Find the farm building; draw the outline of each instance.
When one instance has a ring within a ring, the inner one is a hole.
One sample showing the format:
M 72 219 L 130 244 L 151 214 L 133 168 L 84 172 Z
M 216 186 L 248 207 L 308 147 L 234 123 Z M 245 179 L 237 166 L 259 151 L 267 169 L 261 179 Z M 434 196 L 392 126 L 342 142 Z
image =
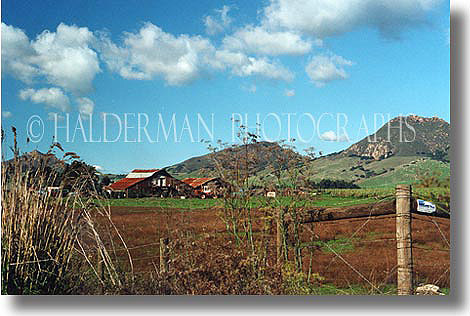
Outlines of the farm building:
M 186 178 L 181 180 L 192 187 L 194 191 L 194 195 L 198 197 L 204 198 L 209 197 L 216 197 L 221 196 L 223 192 L 223 188 L 227 187 L 225 182 L 218 178 Z
M 183 182 L 173 177 L 163 169 L 135 169 L 124 178 L 104 188 L 104 189 L 110 196 L 117 197 L 134 197 L 157 196 L 163 197 L 185 195 L 193 190 L 190 186 Z

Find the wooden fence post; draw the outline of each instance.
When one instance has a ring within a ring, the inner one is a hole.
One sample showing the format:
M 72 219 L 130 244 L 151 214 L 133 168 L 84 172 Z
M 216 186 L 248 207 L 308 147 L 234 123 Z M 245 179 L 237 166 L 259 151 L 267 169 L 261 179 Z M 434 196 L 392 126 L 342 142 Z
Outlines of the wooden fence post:
M 160 272 L 168 272 L 169 270 L 169 251 L 168 246 L 169 242 L 169 238 L 160 238 Z
M 412 251 L 411 228 L 411 185 L 396 185 L 396 228 L 397 250 L 397 289 L 398 295 L 413 295 L 413 268 Z

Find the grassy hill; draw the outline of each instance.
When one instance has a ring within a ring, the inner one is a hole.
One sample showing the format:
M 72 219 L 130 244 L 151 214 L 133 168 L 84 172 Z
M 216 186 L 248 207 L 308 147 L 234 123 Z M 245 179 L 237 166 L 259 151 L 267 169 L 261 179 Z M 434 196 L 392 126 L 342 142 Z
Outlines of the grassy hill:
M 435 117 L 429 118 L 412 115 L 405 117 L 396 117 L 383 126 L 375 133 L 354 144 L 342 152 L 342 155 L 356 155 L 362 157 L 377 159 L 386 158 L 393 156 L 410 156 L 433 157 L 445 160 L 449 160 L 449 152 L 450 144 L 449 140 L 450 130 L 450 124 L 442 119 Z
M 257 174 L 266 170 L 270 170 L 276 160 L 279 156 L 287 154 L 293 157 L 301 157 L 301 155 L 289 149 L 284 148 L 277 143 L 263 141 L 263 142 L 252 143 L 248 144 L 246 149 L 244 146 L 232 146 L 216 152 L 188 159 L 175 165 L 167 167 L 166 169 L 170 174 L 179 179 L 190 177 L 199 177 L 216 176 L 215 164 L 214 161 L 219 161 L 233 157 L 239 157 L 246 150 L 255 156 L 256 164 L 254 172 Z
M 371 160 L 362 160 L 357 157 L 347 157 L 321 158 L 316 160 L 309 165 L 314 180 L 318 181 L 322 179 L 334 179 L 352 181 L 361 187 L 368 188 L 382 188 L 393 187 L 397 184 L 401 183 L 406 184 L 411 184 L 419 182 L 419 177 L 428 174 L 438 174 L 441 181 L 450 176 L 450 164 L 427 157 L 413 156 L 394 156 L 379 161 Z

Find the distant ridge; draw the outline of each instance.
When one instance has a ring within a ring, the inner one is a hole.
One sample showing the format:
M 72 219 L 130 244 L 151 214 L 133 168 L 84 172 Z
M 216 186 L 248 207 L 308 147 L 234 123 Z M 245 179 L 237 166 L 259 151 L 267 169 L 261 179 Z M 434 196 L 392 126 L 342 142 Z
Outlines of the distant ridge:
M 448 159 L 450 144 L 449 140 L 450 128 L 450 124 L 441 118 L 435 117 L 424 117 L 413 115 L 403 117 L 397 117 L 391 120 L 383 126 L 375 133 L 354 144 L 347 149 L 341 152 L 344 155 L 356 155 L 360 157 L 371 158 L 377 160 L 394 156 L 426 156 L 430 157 L 438 155 Z
M 165 168 L 168 172 L 179 179 L 197 177 L 208 177 L 216 175 L 213 157 L 209 156 L 212 154 L 208 154 L 200 156 L 193 157 L 182 162 Z M 255 169 L 258 172 L 262 171 L 272 166 L 273 162 L 276 158 L 275 157 L 285 151 L 290 151 L 291 156 L 292 155 L 302 156 L 300 154 L 296 153 L 289 149 L 282 148 L 279 144 L 265 141 L 262 142 L 252 143 L 248 145 L 248 150 L 251 152 L 256 152 L 258 157 L 257 160 L 258 164 Z M 215 153 L 216 157 L 232 152 L 237 152 L 245 149 L 239 145 L 238 147 L 230 147 Z

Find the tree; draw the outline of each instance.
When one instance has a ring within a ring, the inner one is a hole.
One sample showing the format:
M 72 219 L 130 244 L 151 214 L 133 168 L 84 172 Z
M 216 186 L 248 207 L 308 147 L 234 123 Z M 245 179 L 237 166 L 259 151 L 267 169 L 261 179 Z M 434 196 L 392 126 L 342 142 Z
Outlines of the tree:
M 110 184 L 111 182 L 110 178 L 106 175 L 102 178 L 101 182 L 101 186 L 106 186 Z
M 69 164 L 66 165 L 63 177 L 63 182 L 62 182 L 64 189 L 69 190 L 75 189 L 76 193 L 84 194 L 87 195 L 98 192 L 100 191 L 99 180 L 94 167 L 86 164 L 85 162 L 76 160 Z

